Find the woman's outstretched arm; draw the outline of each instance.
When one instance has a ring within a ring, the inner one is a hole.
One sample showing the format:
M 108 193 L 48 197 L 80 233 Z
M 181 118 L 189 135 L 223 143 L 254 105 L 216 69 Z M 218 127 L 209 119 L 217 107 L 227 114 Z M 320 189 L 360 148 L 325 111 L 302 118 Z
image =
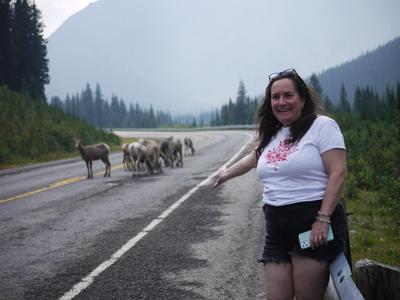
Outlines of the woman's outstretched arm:
M 216 182 L 215 181 L 214 187 L 216 187 L 220 185 L 226 181 L 232 178 L 242 175 L 246 173 L 253 168 L 255 168 L 257 164 L 257 160 L 256 151 L 254 148 L 254 150 L 231 166 L 222 170 L 219 177 Z

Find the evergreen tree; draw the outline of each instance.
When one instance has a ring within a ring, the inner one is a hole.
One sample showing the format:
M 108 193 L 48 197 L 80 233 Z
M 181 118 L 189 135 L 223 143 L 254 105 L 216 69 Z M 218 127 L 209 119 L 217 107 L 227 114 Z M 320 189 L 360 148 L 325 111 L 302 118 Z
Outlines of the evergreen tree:
M 375 120 L 382 119 L 384 112 L 384 106 L 378 94 L 375 93 L 369 86 L 364 89 L 360 89 L 358 86 L 356 89 L 354 101 L 354 110 L 362 119 L 367 120 Z
M 322 98 L 322 95 L 323 91 L 320 83 L 318 78 L 316 74 L 312 74 L 309 81 L 310 84 L 316 93 Z
M 119 127 L 122 128 L 126 128 L 128 123 L 128 114 L 126 106 L 123 100 L 124 99 L 121 99 L 119 105 L 119 114 L 118 112 L 119 120 Z
M 362 103 L 361 94 L 361 90 L 357 85 L 355 92 L 353 103 L 353 108 L 354 112 L 359 116 L 362 110 Z
M 236 100 L 236 103 L 234 111 L 234 117 L 232 121 L 232 124 L 245 124 L 246 122 L 246 113 L 247 111 L 245 102 L 247 97 L 246 96 L 246 90 L 243 81 L 240 81 L 239 84 L 238 92 Z
M 213 110 L 211 113 L 210 127 L 211 125 L 212 127 L 216 126 L 214 112 Z
M 142 116 L 140 107 L 138 103 L 136 103 L 135 108 L 135 112 L 134 125 L 135 123 L 134 127 L 138 128 L 142 128 L 143 127 Z
M 31 28 L 30 23 L 30 9 L 27 0 L 16 0 L 14 7 L 14 16 L 13 39 L 16 59 L 14 68 L 15 72 L 15 80 L 13 88 L 17 90 L 22 90 L 23 85 L 26 85 L 27 78 L 29 78 L 29 56 L 31 53 L 31 48 L 29 44 L 29 29 Z
M 111 121 L 111 111 L 110 104 L 106 101 L 104 101 L 103 106 L 103 125 L 102 123 L 103 128 L 112 128 Z
M 350 112 L 351 110 L 350 105 L 347 99 L 347 95 L 345 87 L 343 83 L 341 84 L 340 97 L 339 110 L 343 112 Z
M 235 114 L 235 107 L 233 103 L 231 97 L 228 102 L 227 113 L 227 121 L 226 125 L 230 125 L 234 124 Z
M 55 96 L 51 98 L 51 100 L 50 105 L 54 107 L 64 111 L 65 112 L 64 104 L 61 99 L 57 96 Z
M 89 83 L 87 83 L 85 90 L 83 90 L 81 94 L 80 105 L 80 117 L 85 120 L 92 124 L 94 124 L 94 111 L 95 111 L 94 107 L 94 103 L 93 92 L 91 88 Z
M 94 115 L 94 125 L 100 128 L 104 127 L 105 123 L 104 116 L 104 101 L 100 86 L 97 82 L 95 92 L 94 107 L 95 105 Z
M 110 127 L 115 128 L 116 128 L 120 127 L 119 116 L 119 101 L 117 96 L 113 95 L 112 95 L 111 99 L 110 110 L 110 114 L 111 118 Z
M 135 127 L 135 112 L 134 107 L 132 103 L 131 102 L 129 106 L 128 113 L 129 119 L 128 126 L 131 128 Z
M 215 126 L 220 126 L 221 124 L 220 115 L 218 109 L 215 109 Z
M 397 109 L 396 104 L 396 97 L 394 91 L 387 85 L 386 89 L 386 93 L 385 97 L 386 101 L 385 100 L 388 110 L 389 111 L 393 111 L 393 112 Z
M 47 51 L 46 41 L 43 36 L 43 29 L 44 27 L 41 21 L 41 12 L 34 3 L 31 7 L 31 39 L 32 55 L 30 59 L 31 63 L 31 82 L 32 90 L 30 94 L 39 99 L 45 100 L 44 85 L 49 83 Z
M 192 129 L 193 128 L 196 128 L 197 126 L 196 118 L 193 118 L 193 120 L 191 124 Z
M 222 104 L 221 111 L 221 125 L 227 125 L 228 123 L 228 105 L 224 104 L 223 106 Z
M 15 61 L 12 40 L 12 18 L 13 12 L 11 6 L 11 0 L 0 0 L 0 64 L 0 85 L 6 85 L 11 88 L 14 86 L 13 81 L 13 65 Z
M 158 127 L 158 125 L 156 121 L 156 119 L 152 105 L 151 104 L 150 109 L 148 115 L 148 126 L 146 126 L 150 128 L 154 128 Z
M 80 97 L 78 93 L 76 95 L 71 98 L 72 106 L 73 115 L 77 117 L 81 117 L 80 112 L 81 112 L 80 107 Z
M 67 115 L 72 116 L 74 115 L 74 112 L 72 106 L 72 102 L 70 97 L 68 93 L 64 102 L 64 106 L 63 104 L 64 110 L 64 111 Z
M 253 97 L 255 98 L 252 100 L 249 99 L 249 111 L 248 115 L 247 124 L 254 124 L 255 122 L 255 117 L 258 107 L 258 101 L 257 97 Z
M 323 96 L 323 102 L 322 100 L 323 106 L 327 112 L 333 112 L 334 110 L 334 106 L 328 96 Z
M 45 100 L 44 89 L 44 85 L 49 82 L 48 69 L 48 64 L 46 42 L 43 37 L 43 26 L 41 22 L 41 15 L 35 4 L 30 5 L 28 0 L 16 0 L 14 7 L 14 17 L 13 38 L 15 50 L 15 64 L 14 89 L 27 92 L 34 99 Z

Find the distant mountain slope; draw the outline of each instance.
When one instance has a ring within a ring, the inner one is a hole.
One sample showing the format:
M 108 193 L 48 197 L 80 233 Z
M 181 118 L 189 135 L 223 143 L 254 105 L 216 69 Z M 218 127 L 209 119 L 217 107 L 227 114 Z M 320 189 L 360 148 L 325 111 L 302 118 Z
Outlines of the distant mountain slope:
M 344 83 L 349 101 L 353 101 L 355 90 L 357 86 L 364 87 L 368 86 L 373 88 L 377 93 L 384 93 L 387 85 L 393 86 L 400 81 L 400 37 L 399 37 L 378 48 L 363 55 L 355 59 L 333 68 L 331 68 L 317 75 L 323 90 L 323 93 L 327 95 L 333 103 L 339 102 L 341 84 Z
M 236 73 L 249 64 L 250 57 L 238 58 L 239 46 L 235 44 L 237 38 L 245 37 L 251 24 L 239 29 L 235 22 L 239 15 L 226 9 L 227 0 L 221 1 L 180 1 L 98 0 L 71 17 L 49 38 L 48 47 L 51 82 L 45 92 L 50 97 L 55 95 L 65 97 L 66 92 L 75 93 L 84 88 L 88 81 L 93 87 L 97 81 L 108 98 L 112 92 L 128 102 L 139 103 L 145 107 L 152 105 L 155 109 L 168 110 L 178 113 L 191 112 L 202 109 L 209 109 L 216 103 L 225 101 L 228 96 L 226 90 L 235 91 L 239 80 Z M 254 40 L 245 46 L 255 47 L 258 41 Z M 246 2 L 240 2 L 236 4 L 247 8 Z M 236 49 L 224 55 L 225 49 Z M 222 16 L 225 21 L 221 23 Z
M 147 0 L 98 0 L 67 19 L 48 39 L 48 48 L 50 84 L 45 88 L 48 99 L 55 95 L 65 99 L 66 93 L 73 94 L 79 92 L 89 83 L 92 87 L 99 83 L 105 97 L 109 99 L 113 93 L 128 103 L 138 103 L 143 107 L 166 111 L 176 114 L 184 114 L 205 111 L 218 107 L 236 94 L 239 81 L 243 80 L 249 95 L 258 95 L 264 92 L 268 74 L 294 66 L 302 74 L 321 71 L 336 62 L 342 62 L 397 35 L 380 30 L 381 36 L 372 33 L 367 39 L 360 31 L 367 32 L 379 26 L 378 21 L 384 17 L 389 20 L 387 13 L 362 26 L 355 26 L 369 14 L 352 14 L 360 9 L 358 2 L 340 0 L 316 5 L 315 1 L 288 1 L 238 0 Z M 315 19 L 319 14 L 324 15 L 323 23 Z M 362 10 L 366 13 L 376 6 L 371 5 Z M 336 22 L 339 13 L 345 22 Z M 343 2 L 346 6 L 347 13 L 343 16 Z M 351 34 L 345 34 L 349 27 L 354 29 Z M 313 28 L 318 24 L 318 30 L 303 30 Z M 330 13 L 325 16 L 327 6 Z M 393 33 L 400 32 L 396 27 Z M 304 41 L 313 41 L 312 45 Z M 330 50 L 338 45 L 334 52 Z M 298 20 L 294 27 L 293 20 Z

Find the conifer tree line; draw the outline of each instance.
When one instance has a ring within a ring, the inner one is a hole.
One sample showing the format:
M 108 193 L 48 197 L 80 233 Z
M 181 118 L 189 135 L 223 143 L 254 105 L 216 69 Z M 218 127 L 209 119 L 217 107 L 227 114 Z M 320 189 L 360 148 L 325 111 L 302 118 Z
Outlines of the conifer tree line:
M 97 83 L 94 92 L 88 83 L 85 89 L 73 96 L 67 95 L 63 101 L 57 96 L 51 98 L 50 105 L 58 108 L 68 115 L 78 117 L 99 128 L 148 128 L 169 127 L 179 125 L 188 127 L 207 126 L 214 126 L 254 124 L 254 116 L 258 107 L 258 98 L 251 99 L 247 94 L 244 84 L 240 80 L 237 98 L 234 103 L 230 98 L 228 104 L 223 104 L 220 110 L 217 109 L 208 113 L 201 113 L 197 116 L 192 115 L 178 116 L 172 116 L 170 112 L 155 111 L 151 105 L 149 109 L 145 109 L 136 104 L 132 104 L 126 105 L 123 99 L 119 99 L 117 95 L 113 95 L 110 102 L 103 97 L 100 85 Z
M 336 114 L 351 113 L 353 117 L 363 120 L 377 121 L 382 120 L 399 120 L 400 104 L 400 82 L 394 87 L 387 86 L 385 94 L 382 95 L 378 93 L 371 87 L 361 87 L 357 86 L 353 97 L 353 101 L 350 102 L 345 88 L 343 83 L 341 84 L 340 93 L 340 100 L 339 98 L 335 105 L 324 93 L 317 76 L 314 74 L 309 78 L 309 83 L 313 88 L 321 97 L 321 101 L 324 108 L 328 113 Z
M 43 25 L 41 21 L 41 13 L 33 1 L 23 0 L 0 0 L 0 86 L 5 85 L 12 90 L 28 93 L 32 99 L 37 100 L 45 101 L 44 85 L 49 83 L 47 49 L 46 45 L 47 41 L 43 37 Z
M 78 117 L 99 128 L 149 128 L 166 127 L 174 125 L 173 118 L 169 112 L 157 111 L 155 112 L 152 106 L 148 109 L 141 108 L 138 103 L 126 105 L 123 99 L 118 98 L 116 95 L 112 95 L 110 102 L 103 96 L 100 85 L 96 84 L 94 92 L 89 83 L 82 92 L 72 96 L 67 95 L 63 102 L 58 96 L 51 98 L 50 105 L 58 108 L 68 115 Z
M 240 81 L 237 96 L 234 103 L 230 98 L 227 104 L 223 104 L 220 109 L 215 110 L 212 114 L 210 124 L 212 126 L 239 125 L 252 125 L 255 121 L 254 117 L 258 108 L 259 102 L 258 96 L 253 98 L 247 96 L 247 92 L 245 87 L 243 81 Z
M 243 81 L 240 81 L 236 100 L 229 99 L 228 103 L 222 105 L 220 109 L 216 109 L 208 113 L 202 113 L 198 116 L 172 116 L 170 112 L 155 111 L 151 105 L 149 109 L 141 108 L 138 103 L 126 105 L 123 99 L 113 94 L 110 103 L 102 94 L 101 87 L 97 83 L 94 92 L 88 83 L 83 91 L 72 96 L 67 95 L 63 102 L 58 96 L 51 99 L 50 105 L 64 111 L 68 115 L 78 117 L 99 128 L 146 128 L 169 127 L 179 124 L 189 127 L 206 126 L 247 125 L 253 125 L 258 107 L 262 100 L 258 97 L 252 98 L 248 96 Z M 316 75 L 312 75 L 308 81 L 315 91 L 320 94 L 322 104 L 326 112 L 334 114 L 347 113 L 358 116 L 362 119 L 375 120 L 381 120 L 385 118 L 393 119 L 400 108 L 400 82 L 395 90 L 388 87 L 385 95 L 379 95 L 371 87 L 362 88 L 358 87 L 351 103 L 343 83 L 340 92 L 340 97 L 335 104 L 325 95 Z
M 394 88 L 387 87 L 385 95 L 381 95 L 376 92 L 370 87 L 361 88 L 357 87 L 352 101 L 349 97 L 343 83 L 341 84 L 340 95 L 340 99 L 334 102 L 325 94 L 317 76 L 313 73 L 308 80 L 308 84 L 320 95 L 322 105 L 325 111 L 332 114 L 341 113 L 354 113 L 354 116 L 370 120 L 381 120 L 385 118 L 389 118 L 393 120 L 399 112 L 400 108 L 400 83 Z M 215 110 L 212 114 L 211 119 L 211 126 L 231 125 L 237 125 L 254 124 L 255 120 L 255 116 L 259 105 L 262 101 L 261 97 L 254 97 L 254 99 L 246 95 L 246 90 L 243 82 L 240 80 L 237 97 L 235 103 L 230 98 L 227 104 L 223 104 L 220 109 Z

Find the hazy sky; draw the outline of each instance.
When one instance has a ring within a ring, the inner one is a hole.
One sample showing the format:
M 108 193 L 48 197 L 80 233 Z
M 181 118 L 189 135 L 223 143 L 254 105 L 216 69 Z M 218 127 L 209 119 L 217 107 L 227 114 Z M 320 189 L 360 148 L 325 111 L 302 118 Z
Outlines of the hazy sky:
M 400 0 L 246 0 L 231 0 L 227 6 L 225 1 L 215 0 L 216 11 L 210 11 L 210 15 L 228 14 L 237 16 L 237 22 L 247 23 L 247 26 L 242 26 L 242 32 L 233 32 L 226 38 L 239 39 L 236 51 L 241 53 L 241 66 L 225 77 L 231 84 L 229 91 L 224 90 L 213 98 L 226 100 L 230 97 L 235 98 L 239 79 L 243 79 L 249 95 L 257 95 L 264 90 L 268 73 L 282 70 L 286 68 L 295 67 L 304 78 L 311 75 L 341 64 L 357 57 L 382 45 L 400 35 Z M 45 27 L 45 37 L 49 37 L 67 18 L 96 0 L 34 0 L 41 11 Z M 168 5 L 168 0 L 141 0 L 154 2 L 154 6 L 160 3 Z M 193 1 L 193 7 L 200 0 L 180 0 L 186 3 Z M 118 1 L 116 0 L 98 0 L 102 1 Z
M 348 54 L 350 59 L 360 55 L 364 51 L 372 49 L 391 39 L 400 35 L 400 0 L 337 0 L 333 1 L 323 0 L 286 0 L 276 1 L 264 0 L 270 3 L 271 27 L 277 27 L 274 36 L 268 36 L 264 38 L 275 38 L 278 48 L 282 41 L 286 44 L 285 36 L 288 32 L 292 35 L 295 31 L 300 35 L 304 34 L 309 38 L 311 32 L 315 40 L 305 41 L 303 47 L 312 46 L 313 43 L 330 43 L 335 40 L 344 42 L 335 46 L 343 48 L 339 52 Z M 96 0 L 34 0 L 41 11 L 45 26 L 44 35 L 47 38 L 69 17 Z M 234 2 L 246 1 L 251 5 L 252 0 L 231 0 Z M 330 53 L 323 53 L 324 59 L 329 59 Z M 348 37 L 355 33 L 358 35 L 353 39 Z M 332 61 L 333 65 L 344 61 Z M 337 58 L 332 54 L 333 59 Z M 361 30 L 365 26 L 365 31 Z M 269 22 L 268 18 L 265 22 Z
M 96 2 L 96 0 L 35 0 L 36 5 L 38 6 L 41 11 L 45 26 L 44 34 L 45 38 L 52 34 L 56 29 L 58 27 L 70 16 L 87 6 L 89 3 Z

